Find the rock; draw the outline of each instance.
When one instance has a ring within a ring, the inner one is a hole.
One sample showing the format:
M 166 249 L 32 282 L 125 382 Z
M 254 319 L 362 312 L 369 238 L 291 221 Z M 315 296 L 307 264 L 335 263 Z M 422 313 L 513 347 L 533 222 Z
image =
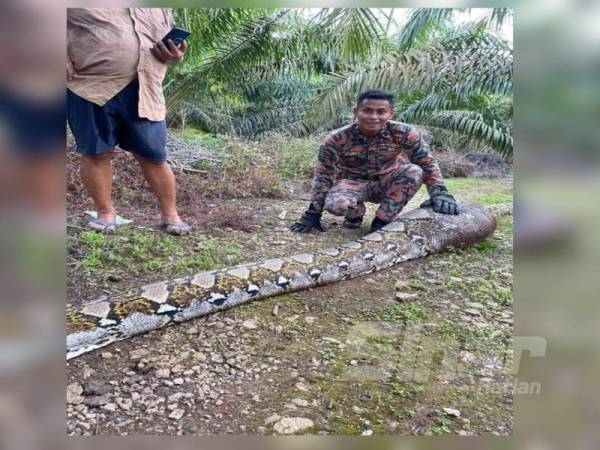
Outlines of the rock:
M 116 402 L 119 407 L 125 411 L 127 411 L 131 410 L 132 404 L 132 400 L 119 397 L 119 398 L 116 399 Z
M 286 318 L 286 319 L 288 322 L 292 322 L 296 321 L 299 317 L 299 315 L 297 314 Z
M 85 398 L 83 402 L 83 403 L 89 407 L 96 408 L 97 408 L 110 402 L 108 396 L 100 395 L 98 396 L 94 396 Z
M 452 408 L 443 408 L 444 413 L 449 416 L 454 417 L 460 417 L 461 415 L 460 411 L 456 409 Z
M 294 398 L 293 400 L 292 398 L 292 403 L 300 407 L 307 407 L 309 404 L 310 403 L 306 400 L 298 398 Z
M 168 396 L 167 402 L 170 403 L 172 403 L 177 402 L 183 398 L 185 394 L 181 392 L 177 392 Z
M 304 318 L 304 319 L 307 324 L 312 325 L 317 319 L 317 318 L 312 316 L 308 316 Z
M 145 357 L 149 354 L 149 350 L 145 349 L 136 349 L 129 352 L 129 358 L 132 360 L 137 360 L 141 359 Z
M 279 304 L 275 304 L 272 309 L 272 315 L 274 316 L 278 316 L 279 308 Z
M 255 319 L 251 319 L 243 322 L 242 323 L 242 327 L 248 329 L 253 330 L 258 328 L 259 326 L 258 321 Z
M 403 280 L 400 280 L 395 283 L 394 287 L 396 290 L 400 290 L 405 288 L 408 286 L 408 282 Z
M 297 389 L 303 392 L 309 392 L 309 389 L 307 385 L 301 382 L 299 382 L 295 384 L 296 389 Z
M 90 367 L 89 366 L 85 366 L 82 370 L 82 375 L 84 380 L 86 380 L 90 378 L 96 371 Z
M 175 378 L 173 381 L 174 384 L 177 385 L 182 385 L 184 382 L 183 378 Z
M 281 212 L 278 216 L 278 217 L 280 220 L 284 220 L 285 219 L 287 215 L 287 210 L 286 212 L 285 210 Z
M 466 302 L 465 304 L 468 308 L 477 309 L 484 309 L 485 307 L 483 304 L 475 302 Z
M 170 413 L 168 417 L 171 419 L 175 420 L 179 420 L 182 418 L 185 413 L 186 412 L 182 409 L 176 409 Z
M 66 396 L 66 400 L 67 404 L 76 405 L 82 403 L 84 399 L 82 395 L 83 390 L 82 386 L 77 383 L 73 383 L 67 386 Z
M 368 429 L 368 430 L 363 431 L 361 434 L 361 436 L 372 436 L 373 434 L 373 430 Z
M 123 279 L 118 275 L 114 274 L 109 274 L 111 275 L 108 275 L 107 279 L 112 282 L 119 282 Z
M 105 359 L 109 359 L 113 357 L 112 353 L 108 352 L 102 352 L 101 355 L 102 358 Z
M 221 354 L 217 353 L 213 353 L 211 356 L 211 361 L 218 364 L 223 364 L 225 361 L 224 357 Z
M 97 395 L 103 395 L 108 393 L 112 391 L 112 387 L 107 383 L 97 380 L 91 380 L 83 384 L 83 394 L 88 396 Z
M 414 293 L 398 292 L 396 292 L 395 296 L 396 300 L 401 301 L 405 301 L 413 299 L 418 297 L 418 294 Z
M 117 405 L 114 403 L 107 403 L 100 407 L 104 410 L 111 412 L 113 412 L 117 410 Z
M 182 431 L 183 429 L 183 434 L 191 435 L 193 434 L 197 434 L 200 430 L 199 426 L 196 423 L 192 422 L 188 422 L 183 426 Z
M 283 418 L 278 421 L 274 426 L 275 431 L 280 434 L 293 434 L 305 430 L 314 426 L 314 422 L 308 418 L 296 417 L 289 418 Z
M 169 368 L 160 368 L 155 371 L 155 376 L 158 378 L 167 378 L 170 376 L 171 372 Z
M 215 405 L 217 406 L 221 406 L 223 403 L 224 402 L 220 399 L 218 399 L 215 401 Z
M 275 414 L 273 415 L 272 415 L 266 419 L 265 419 L 264 423 L 265 425 L 269 425 L 276 422 L 280 420 L 281 418 L 279 415 Z
M 477 310 L 479 309 L 470 308 L 468 309 L 466 309 L 465 312 L 470 315 L 477 316 L 481 316 L 481 311 Z
M 190 326 L 185 332 L 186 335 L 194 335 L 198 334 L 198 328 L 194 326 Z

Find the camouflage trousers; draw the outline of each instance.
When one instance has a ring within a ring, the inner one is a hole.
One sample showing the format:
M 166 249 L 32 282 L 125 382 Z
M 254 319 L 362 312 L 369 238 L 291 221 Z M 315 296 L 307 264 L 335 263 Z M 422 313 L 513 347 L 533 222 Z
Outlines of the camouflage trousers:
M 407 164 L 399 171 L 384 175 L 378 181 L 356 180 L 337 180 L 329 191 L 325 200 L 324 209 L 337 216 L 344 216 L 349 219 L 355 219 L 364 216 L 366 209 L 364 202 L 368 201 L 381 204 L 376 212 L 376 216 L 380 219 L 387 222 L 392 221 L 419 189 L 423 181 L 423 171 L 420 166 L 413 164 Z

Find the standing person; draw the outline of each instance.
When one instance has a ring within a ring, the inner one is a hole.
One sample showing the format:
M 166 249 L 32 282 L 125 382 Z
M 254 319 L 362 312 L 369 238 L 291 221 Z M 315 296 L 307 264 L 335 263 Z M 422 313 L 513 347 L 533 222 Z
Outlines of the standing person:
M 357 228 L 361 226 L 366 209 L 364 201 L 380 203 L 370 227 L 371 232 L 378 230 L 392 221 L 419 189 L 422 183 L 426 184 L 430 199 L 421 206 L 433 206 L 434 211 L 446 214 L 459 214 L 458 206 L 454 198 L 448 192 L 438 165 L 432 156 L 428 146 L 416 129 L 410 125 L 390 120 L 394 113 L 394 100 L 392 95 L 378 90 L 370 90 L 360 94 L 354 112 L 356 122 L 332 132 L 320 147 L 319 162 L 312 183 L 311 202 L 307 211 L 289 229 L 294 232 L 308 232 L 314 228 L 322 231 L 320 220 L 324 209 L 335 215 L 345 217 L 343 225 L 348 228 Z
M 131 152 L 140 165 L 144 176 L 157 198 L 161 212 L 161 225 L 170 234 L 188 233 L 192 228 L 179 217 L 176 207 L 176 187 L 174 174 L 166 161 L 166 141 L 165 106 L 162 84 L 168 66 L 182 61 L 187 47 L 186 41 L 177 47 L 170 39 L 165 47 L 161 39 L 175 26 L 171 9 L 145 8 L 95 9 L 69 8 L 67 12 L 67 118 L 81 156 L 80 174 L 86 189 L 92 198 L 98 213 L 97 218 L 89 223 L 89 227 L 104 232 L 114 231 L 116 224 L 116 213 L 112 200 L 112 159 L 116 146 Z

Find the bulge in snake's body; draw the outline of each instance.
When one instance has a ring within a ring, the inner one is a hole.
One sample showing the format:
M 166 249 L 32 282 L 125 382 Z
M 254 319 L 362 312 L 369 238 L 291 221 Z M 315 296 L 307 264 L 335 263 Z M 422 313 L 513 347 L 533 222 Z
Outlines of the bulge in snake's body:
M 322 249 L 310 254 L 306 253 L 244 264 L 220 270 L 202 272 L 185 278 L 146 285 L 124 296 L 114 296 L 67 309 L 67 359 L 123 339 L 170 324 L 187 320 L 250 301 L 360 276 L 389 267 L 398 263 L 441 251 L 449 246 L 467 245 L 484 239 L 495 230 L 495 219 L 485 208 L 460 201 L 461 214 L 457 216 L 438 215 L 430 209 L 416 209 L 404 214 L 381 230 L 337 247 Z

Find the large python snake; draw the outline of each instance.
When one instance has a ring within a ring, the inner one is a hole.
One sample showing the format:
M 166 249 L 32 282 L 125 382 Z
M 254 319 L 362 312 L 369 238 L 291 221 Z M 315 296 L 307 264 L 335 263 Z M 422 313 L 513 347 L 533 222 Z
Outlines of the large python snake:
M 67 359 L 133 336 L 171 324 L 188 320 L 247 302 L 352 278 L 379 271 L 399 263 L 439 252 L 451 246 L 465 246 L 484 240 L 496 229 L 495 213 L 507 213 L 503 208 L 490 209 L 459 200 L 461 213 L 455 216 L 435 213 L 431 208 L 419 208 L 400 215 L 395 221 L 378 231 L 337 247 L 322 249 L 311 254 L 307 253 L 243 264 L 228 268 L 203 272 L 183 278 L 146 285 L 130 293 L 112 296 L 67 309 L 66 330 Z

